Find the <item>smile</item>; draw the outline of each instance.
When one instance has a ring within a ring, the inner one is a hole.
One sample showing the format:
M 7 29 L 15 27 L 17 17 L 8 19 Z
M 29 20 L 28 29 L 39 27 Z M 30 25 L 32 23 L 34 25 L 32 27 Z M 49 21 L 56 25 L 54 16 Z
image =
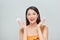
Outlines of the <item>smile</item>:
M 30 19 L 30 21 L 34 21 L 34 19 Z

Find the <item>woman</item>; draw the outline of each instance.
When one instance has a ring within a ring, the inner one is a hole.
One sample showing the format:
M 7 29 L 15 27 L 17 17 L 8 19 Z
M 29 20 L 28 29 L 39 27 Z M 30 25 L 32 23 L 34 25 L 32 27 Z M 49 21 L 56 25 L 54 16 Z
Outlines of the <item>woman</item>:
M 18 19 L 18 24 L 22 26 L 22 30 L 21 28 L 19 32 L 20 36 L 20 40 L 48 40 L 48 29 L 46 25 L 44 25 L 45 19 L 41 20 L 39 12 L 37 8 L 33 6 L 32 6 L 28 8 L 27 7 L 26 14 L 26 24 L 22 22 L 19 20 Z

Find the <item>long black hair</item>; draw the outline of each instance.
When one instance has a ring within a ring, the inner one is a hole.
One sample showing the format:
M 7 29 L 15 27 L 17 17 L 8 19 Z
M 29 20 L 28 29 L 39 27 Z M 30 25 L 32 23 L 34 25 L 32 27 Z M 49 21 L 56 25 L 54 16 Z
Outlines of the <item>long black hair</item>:
M 26 25 L 29 25 L 30 23 L 28 19 L 27 18 L 27 13 L 29 9 L 31 9 L 35 11 L 38 15 L 37 21 L 36 19 L 37 24 L 41 21 L 40 16 L 39 10 L 34 6 L 31 6 L 27 8 L 26 11 Z

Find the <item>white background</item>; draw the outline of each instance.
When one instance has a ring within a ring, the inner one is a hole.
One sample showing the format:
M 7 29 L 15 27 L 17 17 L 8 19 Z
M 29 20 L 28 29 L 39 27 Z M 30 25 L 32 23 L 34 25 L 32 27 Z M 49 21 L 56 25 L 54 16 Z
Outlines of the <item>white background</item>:
M 22 26 L 19 27 L 16 21 L 17 16 L 18 17 L 22 18 L 20 19 L 25 22 L 25 13 L 26 9 L 30 6 L 35 6 L 39 9 L 41 16 L 41 18 L 46 17 L 47 21 L 46 19 L 46 24 L 48 27 L 48 36 L 49 40 L 60 40 L 60 0 L 0 0 L 0 40 L 19 40 L 19 30 L 21 27 Z

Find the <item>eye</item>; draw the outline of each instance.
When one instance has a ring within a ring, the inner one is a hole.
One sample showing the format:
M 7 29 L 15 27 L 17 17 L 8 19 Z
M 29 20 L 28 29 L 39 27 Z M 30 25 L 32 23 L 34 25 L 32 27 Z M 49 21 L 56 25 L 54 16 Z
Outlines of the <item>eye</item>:
M 34 12 L 33 15 L 36 15 Z
M 28 14 L 28 16 L 32 14 L 28 13 L 27 16 Z

